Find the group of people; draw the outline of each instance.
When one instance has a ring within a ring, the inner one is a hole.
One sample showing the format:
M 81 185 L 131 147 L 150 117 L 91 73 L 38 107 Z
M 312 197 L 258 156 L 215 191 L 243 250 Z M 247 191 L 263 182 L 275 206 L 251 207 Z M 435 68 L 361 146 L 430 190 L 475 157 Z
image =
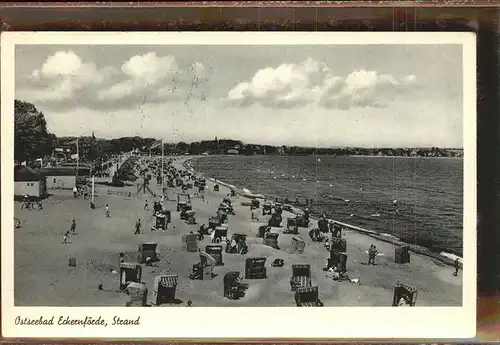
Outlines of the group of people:
M 62 244 L 67 244 L 71 242 L 69 242 L 70 236 L 71 234 L 75 234 L 76 232 L 76 220 L 74 219 L 73 218 L 70 229 L 64 234 Z
M 33 200 L 32 201 L 28 195 L 24 195 L 23 198 L 21 206 L 21 209 L 32 210 L 34 210 L 36 205 L 38 210 L 42 210 L 43 209 L 43 205 L 42 200 L 39 199 Z
M 372 244 L 369 249 L 368 252 L 368 265 L 375 265 L 375 259 L 378 254 L 378 252 L 376 246 Z

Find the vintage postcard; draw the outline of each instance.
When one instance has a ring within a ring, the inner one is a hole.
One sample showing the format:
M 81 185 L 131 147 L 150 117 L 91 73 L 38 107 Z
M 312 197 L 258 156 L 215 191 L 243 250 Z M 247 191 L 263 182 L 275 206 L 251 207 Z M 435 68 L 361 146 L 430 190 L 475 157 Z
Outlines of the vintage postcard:
M 476 318 L 476 35 L 468 33 L 286 33 L 246 32 L 90 33 L 6 32 L 1 40 L 2 106 L 2 328 L 5 337 L 222 338 L 454 338 L 475 336 Z

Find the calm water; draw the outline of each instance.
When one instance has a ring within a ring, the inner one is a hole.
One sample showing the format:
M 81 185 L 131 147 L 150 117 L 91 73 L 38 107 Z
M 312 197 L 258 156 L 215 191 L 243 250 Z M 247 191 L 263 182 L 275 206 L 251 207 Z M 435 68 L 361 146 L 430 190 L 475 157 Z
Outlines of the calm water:
M 450 158 L 422 158 L 303 156 L 207 156 L 193 161 L 194 169 L 233 185 L 247 188 L 253 192 L 272 196 L 287 197 L 293 200 L 297 197 L 312 197 L 315 201 L 313 212 L 319 214 L 325 213 L 334 219 L 397 237 L 405 242 L 424 246 L 436 252 L 444 251 L 462 256 L 463 190 L 463 160 Z M 396 206 L 392 203 L 397 200 Z

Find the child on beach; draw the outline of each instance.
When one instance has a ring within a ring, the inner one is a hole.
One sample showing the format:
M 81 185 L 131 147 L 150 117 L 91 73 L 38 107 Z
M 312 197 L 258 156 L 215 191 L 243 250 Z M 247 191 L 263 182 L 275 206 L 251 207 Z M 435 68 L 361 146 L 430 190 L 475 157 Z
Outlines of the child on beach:
M 105 213 L 107 218 L 111 217 L 110 216 L 110 213 L 108 204 L 106 204 L 105 207 Z
M 148 201 L 146 200 L 145 199 L 144 210 L 149 210 L 148 205 Z
M 62 240 L 61 244 L 68 244 L 68 241 L 70 236 L 70 232 L 69 230 L 64 234 L 63 241 Z
M 72 233 L 75 233 L 76 227 L 76 223 L 74 218 L 71 225 L 71 229 L 70 229 Z

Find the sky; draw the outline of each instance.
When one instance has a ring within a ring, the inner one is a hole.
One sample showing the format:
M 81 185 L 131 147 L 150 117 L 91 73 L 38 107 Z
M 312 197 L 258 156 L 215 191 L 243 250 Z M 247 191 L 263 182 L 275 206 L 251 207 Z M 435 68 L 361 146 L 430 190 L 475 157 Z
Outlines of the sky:
M 358 45 L 345 45 L 235 46 L 225 45 L 141 46 L 121 45 L 16 45 L 15 60 L 15 98 L 31 102 L 45 114 L 49 130 L 59 136 L 94 135 L 101 138 L 128 136 L 154 137 L 168 142 L 210 140 L 214 137 L 241 140 L 245 143 L 326 147 L 463 147 L 463 82 L 461 45 Z

